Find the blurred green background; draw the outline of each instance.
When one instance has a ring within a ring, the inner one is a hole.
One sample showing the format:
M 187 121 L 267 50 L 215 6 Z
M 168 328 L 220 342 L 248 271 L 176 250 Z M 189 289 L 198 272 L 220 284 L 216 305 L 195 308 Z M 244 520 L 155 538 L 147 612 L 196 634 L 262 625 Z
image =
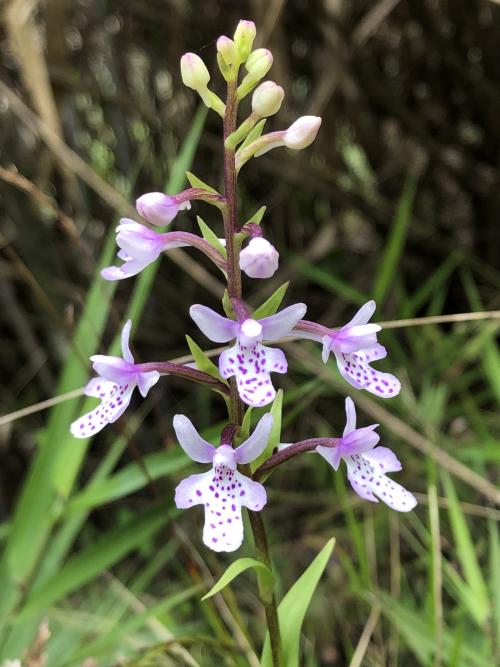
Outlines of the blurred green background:
M 201 545 L 201 510 L 177 514 L 172 491 L 191 465 L 173 441 L 172 415 L 185 412 L 210 437 L 216 437 L 225 415 L 222 401 L 202 388 L 167 378 L 91 443 L 71 438 L 68 424 L 86 408 L 77 396 L 90 375 L 89 355 L 113 346 L 123 318 L 133 315 L 137 332 L 133 341 L 138 360 L 171 359 L 187 353 L 185 333 L 208 346 L 187 315 L 189 306 L 198 301 L 219 310 L 222 285 L 203 257 L 190 251 L 170 255 L 140 277 L 117 285 L 105 284 L 96 271 L 115 257 L 114 229 L 120 215 L 132 215 L 136 196 L 154 190 L 180 191 L 187 168 L 215 187 L 221 186 L 221 119 L 200 109 L 194 93 L 181 85 L 178 63 L 184 51 L 198 52 L 212 71 L 214 89 L 224 91 L 215 66 L 215 41 L 220 34 L 231 35 L 240 17 L 255 20 L 258 46 L 267 46 L 275 57 L 269 77 L 286 89 L 285 103 L 269 126 L 281 130 L 302 114 L 322 115 L 323 123 L 314 146 L 299 153 L 275 151 L 248 163 L 240 177 L 240 212 L 245 219 L 265 203 L 264 230 L 281 254 L 280 271 L 271 280 L 243 284 L 248 302 L 258 305 L 282 283 L 291 280 L 285 303 L 307 302 L 309 318 L 333 326 L 345 323 L 366 299 L 378 300 L 377 321 L 413 320 L 407 326 L 390 325 L 380 339 L 391 351 L 383 368 L 395 372 L 404 384 L 400 398 L 384 403 L 367 394 L 355 394 L 361 425 L 380 421 L 383 443 L 395 449 L 405 468 L 396 478 L 417 494 L 420 506 L 409 516 L 363 502 L 348 489 L 344 472 L 335 475 L 318 457 L 303 456 L 275 472 L 267 484 L 270 502 L 264 513 L 281 593 L 285 593 L 330 537 L 337 537 L 334 554 L 320 583 L 303 628 L 301 666 L 488 667 L 500 663 L 499 418 L 500 387 L 499 322 L 484 312 L 500 309 L 499 217 L 500 211 L 500 5 L 490 0 L 299 0 L 207 1 L 3 0 L 0 41 L 0 370 L 0 480 L 0 660 L 20 658 L 30 667 L 125 665 L 258 665 L 264 623 L 253 574 L 244 574 L 221 596 L 202 603 L 200 598 L 235 556 L 215 556 Z M 317 346 L 292 342 L 286 349 L 291 371 L 276 382 L 285 389 L 283 442 L 341 431 L 346 384 L 340 381 L 333 361 L 323 367 Z M 475 312 L 476 320 L 424 325 L 413 318 Z M 175 226 L 196 232 L 195 211 L 179 214 Z M 212 210 L 195 208 L 220 236 L 222 231 Z M 250 542 L 237 555 L 253 555 Z

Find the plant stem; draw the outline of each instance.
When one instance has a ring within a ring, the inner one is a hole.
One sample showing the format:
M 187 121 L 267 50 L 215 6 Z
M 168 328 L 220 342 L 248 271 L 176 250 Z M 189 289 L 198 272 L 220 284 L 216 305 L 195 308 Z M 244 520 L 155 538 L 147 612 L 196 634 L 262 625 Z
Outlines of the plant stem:
M 295 443 L 284 449 L 274 454 L 261 465 L 253 474 L 253 479 L 257 480 L 261 477 L 263 473 L 273 468 L 291 458 L 302 453 L 314 451 L 318 446 L 329 447 L 336 447 L 339 442 L 339 438 L 312 438 Z
M 237 96 L 237 82 L 228 82 L 226 106 L 223 124 L 224 162 L 224 194 L 227 206 L 222 209 L 226 242 L 227 255 L 228 297 L 240 301 L 242 297 L 241 276 L 239 265 L 239 247 L 234 237 L 239 230 L 237 215 L 236 169 L 234 148 L 226 147 L 226 138 L 236 130 L 238 101 Z M 277 606 L 274 592 L 270 595 L 264 590 L 259 580 L 259 593 L 265 610 L 271 646 L 273 667 L 281 667 L 281 642 Z M 257 557 L 271 570 L 271 562 L 264 525 L 260 514 L 249 511 L 250 520 L 256 548 Z M 230 384 L 230 420 L 233 424 L 241 425 L 243 418 L 243 405 L 239 397 L 235 378 L 233 377 Z

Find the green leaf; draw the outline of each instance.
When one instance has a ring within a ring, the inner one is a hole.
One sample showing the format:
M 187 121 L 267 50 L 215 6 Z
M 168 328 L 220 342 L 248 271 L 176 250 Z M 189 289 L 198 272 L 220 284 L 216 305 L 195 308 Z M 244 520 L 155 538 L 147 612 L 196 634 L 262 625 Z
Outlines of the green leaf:
M 410 174 L 407 178 L 399 203 L 387 243 L 384 250 L 377 274 L 374 285 L 373 293 L 375 301 L 380 305 L 384 300 L 393 281 L 404 250 L 408 227 L 411 220 L 412 210 L 415 198 L 418 180 L 414 175 Z
M 252 406 L 249 406 L 246 411 L 244 417 L 242 421 L 240 432 L 239 442 L 242 442 L 248 438 L 249 436 L 251 426 Z
M 250 464 L 252 472 L 253 472 L 266 460 L 270 457 L 275 447 L 277 447 L 280 442 L 281 434 L 282 412 L 283 390 L 279 389 L 273 402 L 270 412 L 274 419 L 269 439 L 265 450 L 258 458 Z
M 267 586 L 272 587 L 274 584 L 274 576 L 273 574 L 266 565 L 252 558 L 245 557 L 247 558 L 241 558 L 230 564 L 225 572 L 205 596 L 202 597 L 202 600 L 206 600 L 222 590 L 225 587 L 234 579 L 247 569 L 252 568 L 259 570 L 259 574 L 265 581 Z
M 320 552 L 283 598 L 278 608 L 278 612 L 283 653 L 283 667 L 299 667 L 300 647 L 300 638 L 303 621 L 315 590 L 333 551 L 335 539 L 333 538 L 328 541 Z M 266 635 L 261 662 L 262 667 L 272 667 L 272 661 L 270 647 L 269 636 Z
M 199 226 L 204 239 L 214 247 L 217 251 L 221 253 L 224 258 L 227 258 L 227 251 L 211 228 L 206 224 L 200 216 L 196 216 L 197 220 Z
M 163 526 L 168 517 L 164 508 L 160 507 L 137 516 L 124 525 L 109 531 L 97 541 L 74 556 L 58 571 L 30 596 L 22 611 L 16 615 L 15 623 L 21 622 L 28 616 L 34 613 L 43 611 L 55 602 L 88 582 L 108 568 L 116 563 L 133 550 L 139 548 Z
M 253 223 L 261 225 L 260 224 L 267 208 L 266 206 L 261 206 L 246 222 L 245 224 Z
M 186 176 L 192 188 L 204 189 L 214 194 L 220 194 L 216 190 L 204 182 L 191 172 L 186 170 Z
M 456 545 L 458 558 L 461 564 L 466 581 L 471 591 L 473 591 L 476 604 L 481 610 L 480 621 L 485 622 L 489 613 L 488 589 L 477 559 L 475 545 L 464 515 L 459 503 L 454 486 L 448 474 L 442 470 L 443 484 L 448 503 L 450 522 Z
M 252 317 L 255 319 L 259 319 L 270 316 L 276 313 L 283 299 L 290 282 L 286 282 L 279 287 L 266 301 L 253 312 Z
M 266 118 L 257 123 L 251 132 L 247 136 L 244 142 L 240 146 L 236 154 L 237 155 L 247 147 L 247 146 L 260 137 L 263 131 L 266 122 Z
M 174 449 L 174 451 L 161 451 L 142 457 L 144 469 L 136 463 L 132 463 L 124 467 L 112 476 L 100 479 L 90 484 L 82 491 L 74 496 L 67 506 L 65 514 L 83 510 L 88 510 L 124 497 L 149 485 L 153 481 L 177 471 L 185 467 L 189 460 L 184 453 Z
M 194 358 L 198 370 L 199 370 L 208 374 L 225 384 L 228 384 L 221 376 L 217 367 L 204 352 L 194 341 L 190 336 L 186 335 L 187 342 L 191 353 Z

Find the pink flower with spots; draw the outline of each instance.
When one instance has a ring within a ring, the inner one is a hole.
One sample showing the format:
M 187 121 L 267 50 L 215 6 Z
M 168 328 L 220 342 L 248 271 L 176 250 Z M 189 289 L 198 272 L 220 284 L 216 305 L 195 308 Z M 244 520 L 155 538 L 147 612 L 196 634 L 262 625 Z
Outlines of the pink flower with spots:
M 212 341 L 223 343 L 236 339 L 236 344 L 222 353 L 219 359 L 219 370 L 223 378 L 236 377 L 239 395 L 242 401 L 253 407 L 262 407 L 272 402 L 277 394 L 271 382 L 270 373 L 274 372 L 283 374 L 287 372 L 287 361 L 282 350 L 268 347 L 262 344 L 263 340 L 272 342 L 290 334 L 293 328 L 306 312 L 306 305 L 300 303 L 291 306 L 274 315 L 258 320 L 248 317 L 240 322 L 223 317 L 207 307 L 198 304 L 191 307 L 189 314 L 204 334 Z
M 385 347 L 377 343 L 377 334 L 381 329 L 380 324 L 368 323 L 376 308 L 376 302 L 372 300 L 363 305 L 348 324 L 339 329 L 330 329 L 312 322 L 300 322 L 297 327 L 296 333 L 301 337 L 322 342 L 323 346 L 322 358 L 324 363 L 329 359 L 330 351 L 334 353 L 339 370 L 344 379 L 357 389 L 364 389 L 382 398 L 390 398 L 395 396 L 400 392 L 401 386 L 399 381 L 394 375 L 376 370 L 369 366 L 371 362 L 385 358 L 387 354 Z
M 137 386 L 142 396 L 146 397 L 150 389 L 159 379 L 160 373 L 156 371 L 143 372 L 135 363 L 129 347 L 129 339 L 132 322 L 128 320 L 121 333 L 122 353 L 123 357 L 96 355 L 92 356 L 93 367 L 99 376 L 90 380 L 85 389 L 85 395 L 101 399 L 100 405 L 71 424 L 71 433 L 78 438 L 87 438 L 101 431 L 107 424 L 115 422 L 123 413 L 129 404 L 134 390 Z
M 175 415 L 173 422 L 174 428 L 180 445 L 191 459 L 197 462 L 212 464 L 212 469 L 204 473 L 192 475 L 182 481 L 177 487 L 175 493 L 175 505 L 181 509 L 189 508 L 199 504 L 204 504 L 205 516 L 203 539 L 205 545 L 218 552 L 225 551 L 230 552 L 239 548 L 243 540 L 243 526 L 241 508 L 246 507 L 253 511 L 261 511 L 268 500 L 264 486 L 237 471 L 237 465 L 249 463 L 259 457 L 267 445 L 273 422 L 272 414 L 267 414 L 262 417 L 251 436 L 234 450 L 229 444 L 221 444 L 217 449 L 200 436 L 190 420 L 185 415 Z
M 378 502 L 377 497 L 394 510 L 402 512 L 410 511 L 416 506 L 417 502 L 414 495 L 385 475 L 386 473 L 399 471 L 403 468 L 393 451 L 385 447 L 376 447 L 379 441 L 379 436 L 375 431 L 377 424 L 362 428 L 356 429 L 356 413 L 353 401 L 348 397 L 345 402 L 346 416 L 346 424 L 343 435 L 336 447 L 330 447 L 318 446 L 316 450 L 324 458 L 337 470 L 342 459 L 346 462 L 348 478 L 354 491 L 362 498 L 374 502 Z

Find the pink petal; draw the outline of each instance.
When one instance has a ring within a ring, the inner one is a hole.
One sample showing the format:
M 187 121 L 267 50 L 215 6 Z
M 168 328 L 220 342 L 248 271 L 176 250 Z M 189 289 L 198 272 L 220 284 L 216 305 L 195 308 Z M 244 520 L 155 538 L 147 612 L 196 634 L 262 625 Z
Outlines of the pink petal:
M 270 341 L 277 340 L 282 337 L 289 335 L 299 320 L 303 319 L 307 309 L 306 305 L 302 303 L 298 303 L 288 307 L 279 312 L 274 315 L 264 318 L 259 321 L 263 329 L 263 339 Z
M 146 397 L 149 391 L 158 381 L 160 377 L 160 373 L 157 371 L 150 371 L 136 374 L 136 379 L 137 385 L 142 396 Z
M 380 435 L 373 430 L 378 427 L 378 423 L 370 426 L 357 429 L 352 431 L 342 438 L 342 454 L 343 456 L 363 453 L 373 449 L 378 443 L 380 439 Z
M 332 447 L 318 446 L 315 451 L 319 454 L 337 471 L 339 467 L 341 459 L 341 450 L 340 446 Z
M 73 435 L 78 438 L 86 438 L 94 435 L 103 429 L 106 425 L 115 421 L 121 416 L 129 404 L 135 385 L 126 385 L 122 386 L 115 384 L 111 387 L 109 382 L 103 382 L 102 385 L 98 382 L 99 378 L 96 378 L 91 387 L 92 395 L 96 395 L 97 391 L 102 399 L 100 405 L 71 424 L 70 430 Z M 103 391 L 99 391 L 101 387 Z
M 190 307 L 190 315 L 202 332 L 212 341 L 221 343 L 230 341 L 236 337 L 237 330 L 238 326 L 236 322 L 220 315 L 211 309 L 202 305 L 196 304 Z
M 104 355 L 94 355 L 89 358 L 93 363 L 93 368 L 98 375 L 119 385 L 134 383 L 135 366 L 126 361 L 120 357 Z
M 343 329 L 350 327 L 367 324 L 366 323 L 370 320 L 376 309 L 376 304 L 374 300 L 370 300 L 361 307 L 354 316 L 351 321 L 346 324 Z
M 174 416 L 173 424 L 179 443 L 184 450 L 192 460 L 203 463 L 212 463 L 216 450 L 211 444 L 206 441 L 200 436 L 192 423 L 186 416 L 178 414 Z
M 237 463 L 242 464 L 246 464 L 258 458 L 266 448 L 269 438 L 274 420 L 271 414 L 267 412 L 261 419 L 253 432 L 248 439 L 241 444 L 235 451 Z
M 347 397 L 345 400 L 346 424 L 343 434 L 345 436 L 356 429 L 356 414 L 355 405 L 351 397 Z
M 287 373 L 287 363 L 284 353 L 280 350 L 267 347 L 257 342 L 253 347 L 244 347 L 238 344 L 222 353 L 219 359 L 219 369 L 222 376 L 226 379 L 232 376 L 236 376 L 238 390 L 240 397 L 246 404 L 256 407 L 261 407 L 270 403 L 274 400 L 276 392 L 271 382 L 270 372 Z
M 134 363 L 134 359 L 129 346 L 129 339 L 132 325 L 132 321 L 129 319 L 123 327 L 121 335 L 121 341 L 122 355 L 125 360 L 126 361 L 132 364 Z

